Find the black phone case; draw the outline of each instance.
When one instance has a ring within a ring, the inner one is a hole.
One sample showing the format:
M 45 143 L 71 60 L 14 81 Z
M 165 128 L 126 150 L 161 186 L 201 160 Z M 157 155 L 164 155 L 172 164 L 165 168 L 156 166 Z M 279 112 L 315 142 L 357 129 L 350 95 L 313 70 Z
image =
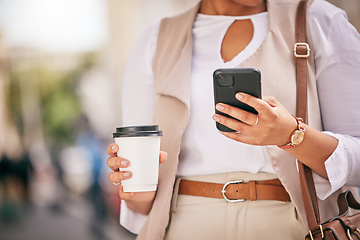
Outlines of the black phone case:
M 256 110 L 248 105 L 243 103 L 239 101 L 235 98 L 235 94 L 239 92 L 244 92 L 256 97 L 261 98 L 261 76 L 260 71 L 254 68 L 230 68 L 226 69 L 218 69 L 214 71 L 213 76 L 214 95 L 215 105 L 218 103 L 223 103 L 257 114 Z M 234 132 L 234 130 L 227 127 L 217 122 L 216 125 L 217 129 L 224 132 Z M 227 115 L 215 110 L 216 113 L 229 117 L 232 116 Z

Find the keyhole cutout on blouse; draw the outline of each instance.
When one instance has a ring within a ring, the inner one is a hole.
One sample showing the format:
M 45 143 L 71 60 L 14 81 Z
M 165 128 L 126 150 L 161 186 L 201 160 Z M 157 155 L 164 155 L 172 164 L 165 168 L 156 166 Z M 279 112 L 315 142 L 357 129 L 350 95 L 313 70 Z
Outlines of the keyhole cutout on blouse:
M 228 29 L 223 39 L 221 47 L 221 56 L 224 62 L 229 62 L 241 52 L 242 52 L 251 41 L 253 37 L 254 29 L 252 22 L 249 18 L 245 20 L 237 20 L 232 23 Z

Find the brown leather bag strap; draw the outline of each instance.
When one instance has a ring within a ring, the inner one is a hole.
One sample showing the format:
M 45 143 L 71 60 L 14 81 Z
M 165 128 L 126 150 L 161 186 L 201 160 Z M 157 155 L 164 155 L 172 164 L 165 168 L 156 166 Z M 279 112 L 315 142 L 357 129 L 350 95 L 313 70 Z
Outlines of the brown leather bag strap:
M 305 123 L 308 123 L 307 90 L 308 68 L 308 58 L 310 54 L 310 49 L 307 42 L 306 33 L 308 0 L 301 0 L 298 6 L 296 20 L 296 43 L 294 49 L 294 54 L 296 58 L 297 82 L 297 103 L 296 116 L 303 118 Z M 320 217 L 315 187 L 311 169 L 305 165 L 299 162 L 299 171 L 300 181 L 304 205 L 308 224 L 310 230 L 313 230 L 317 229 L 320 223 Z
M 297 9 L 296 24 L 296 36 L 295 40 L 296 42 L 294 48 L 294 54 L 296 57 L 296 63 L 297 85 L 297 101 L 296 116 L 302 118 L 306 124 L 308 122 L 307 115 L 307 76 L 308 78 L 307 64 L 308 60 L 307 59 L 310 53 L 309 45 L 307 44 L 306 29 L 306 24 L 307 6 L 308 0 L 301 0 L 299 4 Z
M 339 209 L 339 216 L 345 216 L 349 212 L 349 208 L 354 208 L 352 209 L 360 210 L 360 203 L 356 200 L 351 191 L 348 190 L 348 191 L 341 193 L 338 197 L 337 201 Z

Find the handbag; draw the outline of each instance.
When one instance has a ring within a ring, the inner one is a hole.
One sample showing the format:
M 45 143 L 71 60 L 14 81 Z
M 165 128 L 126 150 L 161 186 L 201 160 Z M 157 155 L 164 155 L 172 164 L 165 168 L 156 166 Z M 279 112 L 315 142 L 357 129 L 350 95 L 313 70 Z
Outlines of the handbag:
M 360 203 L 357 202 L 351 191 L 347 191 L 339 195 L 337 200 L 339 209 L 339 214 L 338 216 L 321 223 L 317 197 L 311 168 L 299 162 L 299 175 L 302 194 L 305 211 L 308 224 L 309 232 L 305 237 L 306 240 L 322 239 L 327 240 L 360 240 L 360 213 L 348 216 L 349 208 L 360 210 Z M 296 112 L 297 116 L 302 118 L 307 124 L 307 62 L 310 55 L 310 49 L 306 39 L 306 17 L 308 4 L 308 0 L 301 0 L 297 8 L 296 25 L 296 42 L 294 50 L 294 53 L 296 57 L 297 101 L 297 108 Z

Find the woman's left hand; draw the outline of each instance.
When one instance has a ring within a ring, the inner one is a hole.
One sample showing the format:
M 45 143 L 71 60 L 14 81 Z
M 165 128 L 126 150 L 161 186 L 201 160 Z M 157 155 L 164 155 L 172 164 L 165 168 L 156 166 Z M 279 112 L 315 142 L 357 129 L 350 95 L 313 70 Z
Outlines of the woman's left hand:
M 217 114 L 213 115 L 214 120 L 228 127 L 237 131 L 238 132 L 221 132 L 222 134 L 231 139 L 244 143 L 255 145 L 276 145 L 280 146 L 289 143 L 291 133 L 297 128 L 297 123 L 294 117 L 273 97 L 265 97 L 261 99 L 252 96 L 244 93 L 236 93 L 236 99 L 254 108 L 259 113 L 257 115 L 223 103 L 219 103 L 215 106 L 217 110 L 233 117 L 234 119 Z

